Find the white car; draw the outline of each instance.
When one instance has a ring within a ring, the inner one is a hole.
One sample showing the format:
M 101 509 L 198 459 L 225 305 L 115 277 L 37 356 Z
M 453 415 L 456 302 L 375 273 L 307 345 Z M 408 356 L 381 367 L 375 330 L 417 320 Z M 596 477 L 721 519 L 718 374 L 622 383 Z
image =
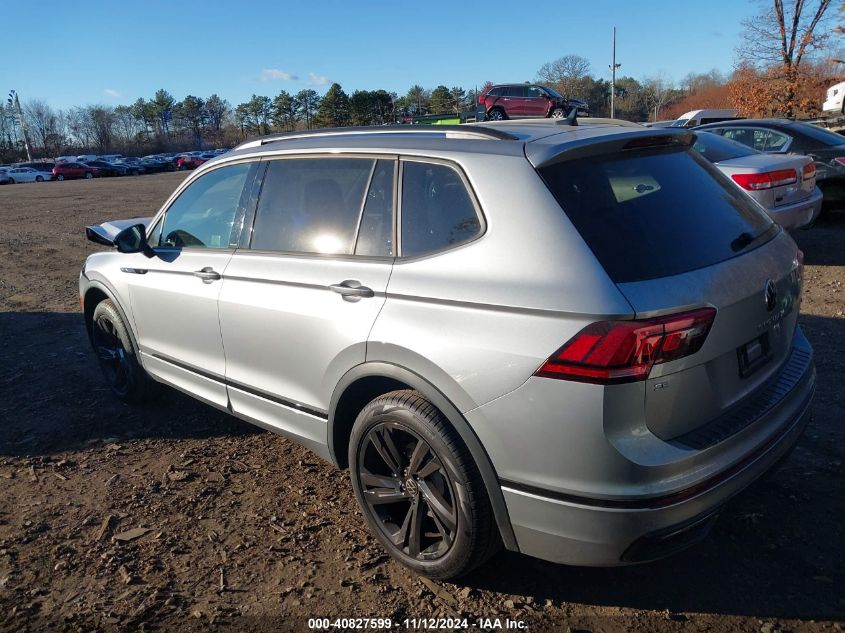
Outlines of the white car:
M 38 182 L 49 181 L 53 179 L 53 175 L 51 173 L 42 171 L 28 167 L 19 167 L 15 168 L 7 169 L 7 175 L 11 180 L 10 184 L 29 182 Z
M 843 110 L 843 96 L 845 96 L 845 82 L 840 82 L 828 88 L 826 95 L 826 99 L 821 107 L 824 112 L 833 112 L 845 114 L 845 110 Z

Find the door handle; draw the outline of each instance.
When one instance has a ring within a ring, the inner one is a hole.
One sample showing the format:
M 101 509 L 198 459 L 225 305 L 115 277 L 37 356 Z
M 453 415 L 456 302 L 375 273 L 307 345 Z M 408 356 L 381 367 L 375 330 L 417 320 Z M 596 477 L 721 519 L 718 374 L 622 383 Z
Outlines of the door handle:
M 364 297 L 369 298 L 374 296 L 374 291 L 370 288 L 362 285 L 356 280 L 346 280 L 338 284 L 333 284 L 329 286 L 331 290 L 345 297 Z
M 221 275 L 212 269 L 211 267 L 207 266 L 200 270 L 192 272 L 193 275 L 202 279 L 204 283 L 209 283 L 213 281 L 221 279 Z

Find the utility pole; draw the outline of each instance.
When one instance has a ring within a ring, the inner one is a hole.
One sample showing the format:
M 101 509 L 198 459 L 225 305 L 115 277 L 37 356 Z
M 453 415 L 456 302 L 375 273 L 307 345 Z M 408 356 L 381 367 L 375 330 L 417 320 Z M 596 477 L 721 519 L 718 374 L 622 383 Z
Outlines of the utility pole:
M 616 26 L 613 27 L 612 48 L 612 63 L 610 67 L 612 72 L 611 89 L 610 117 L 615 119 L 615 84 L 616 70 L 622 65 L 616 63 Z
M 32 163 L 32 156 L 30 148 L 25 120 L 23 112 L 21 108 L 18 96 L 15 90 L 11 90 L 7 101 L 10 106 L 14 106 L 17 112 L 20 125 L 21 128 L 27 155 L 27 161 Z

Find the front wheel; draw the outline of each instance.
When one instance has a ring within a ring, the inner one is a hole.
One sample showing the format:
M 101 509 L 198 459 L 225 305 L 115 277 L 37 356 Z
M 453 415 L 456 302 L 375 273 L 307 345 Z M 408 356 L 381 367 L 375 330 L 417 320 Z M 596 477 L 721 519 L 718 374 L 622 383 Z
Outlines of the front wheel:
M 93 174 L 90 172 L 85 172 L 85 176 L 84 174 L 85 179 L 89 179 L 93 178 Z
M 370 402 L 361 412 L 354 423 L 349 446 L 350 474 L 355 495 L 370 528 L 391 556 L 417 573 L 440 579 L 454 578 L 466 574 L 489 558 L 498 549 L 500 542 L 488 497 L 478 470 L 463 442 L 442 414 L 416 391 L 404 390 L 389 393 Z
M 564 118 L 566 115 L 565 111 L 561 108 L 556 108 L 551 111 L 550 117 L 556 119 Z
M 35 182 L 43 182 L 44 180 L 45 179 L 41 176 L 36 176 L 35 180 L 37 181 Z
M 9 184 L 16 184 L 16 181 L 12 178 L 9 179 Z
M 60 174 L 57 176 L 57 180 L 60 181 L 64 181 L 65 179 L 64 175 Z
M 112 393 L 125 402 L 139 402 L 149 391 L 152 381 L 138 362 L 128 329 L 119 312 L 111 300 L 105 299 L 98 304 L 94 310 L 91 327 L 91 340 L 103 374 Z

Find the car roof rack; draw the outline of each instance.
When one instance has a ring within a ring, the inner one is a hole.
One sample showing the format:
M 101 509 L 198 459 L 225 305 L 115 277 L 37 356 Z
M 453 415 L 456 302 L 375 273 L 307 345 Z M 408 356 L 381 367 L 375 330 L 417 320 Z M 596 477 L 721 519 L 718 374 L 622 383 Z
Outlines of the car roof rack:
M 487 127 L 474 125 L 470 126 L 462 125 L 405 125 L 342 127 L 288 132 L 260 137 L 248 140 L 236 146 L 235 150 L 259 147 L 270 143 L 307 138 L 384 134 L 403 135 L 442 136 L 448 139 L 509 140 L 518 140 L 517 136 L 504 131 Z

